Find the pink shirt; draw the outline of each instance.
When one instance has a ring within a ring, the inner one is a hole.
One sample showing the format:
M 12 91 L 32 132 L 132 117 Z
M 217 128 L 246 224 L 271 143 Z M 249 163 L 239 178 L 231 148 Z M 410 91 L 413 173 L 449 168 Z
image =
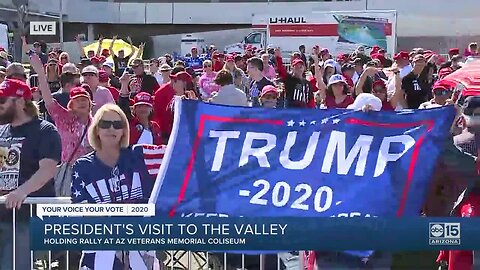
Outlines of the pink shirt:
M 108 89 L 104 87 L 98 86 L 96 91 L 93 94 L 94 103 L 95 103 L 92 109 L 92 114 L 95 114 L 98 109 L 104 105 L 108 103 L 114 103 L 115 105 L 115 101 L 111 93 Z
M 203 96 L 203 94 L 208 96 L 208 97 L 214 92 L 218 92 L 220 86 L 215 83 L 214 80 L 216 76 L 215 72 L 208 74 L 207 73 L 203 73 L 201 77 L 199 79 L 199 85 Z
M 262 73 L 266 78 L 270 80 L 274 80 L 276 77 L 276 73 L 275 69 L 272 65 L 268 65 L 270 66 L 266 69 L 265 70 L 265 66 L 263 71 Z
M 54 121 L 59 133 L 61 138 L 62 148 L 62 153 L 61 162 L 68 162 L 68 160 L 77 146 L 84 132 L 86 127 L 86 123 L 81 123 L 77 117 L 72 113 L 62 106 L 54 99 L 52 103 L 47 106 L 47 110 L 50 115 Z M 71 163 L 81 156 L 91 151 L 91 148 L 88 142 L 88 137 L 86 134 L 83 139 L 81 144 L 76 152 L 73 156 Z

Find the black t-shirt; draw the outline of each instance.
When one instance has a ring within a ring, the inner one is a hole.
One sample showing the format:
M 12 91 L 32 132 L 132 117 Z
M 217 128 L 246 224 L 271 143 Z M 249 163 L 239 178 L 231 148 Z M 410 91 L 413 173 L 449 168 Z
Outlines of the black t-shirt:
M 371 93 L 373 89 L 373 82 L 378 80 L 382 80 L 386 81 L 388 78 L 385 74 L 384 72 L 377 72 L 373 77 L 368 75 L 362 87 L 363 94 L 364 93 Z M 358 85 L 358 82 L 357 83 Z
M 159 86 L 158 82 L 154 76 L 144 73 L 142 75 L 138 75 L 133 77 L 129 82 L 128 87 L 130 92 L 132 96 L 140 92 L 146 92 L 152 95 L 153 95 L 160 86 Z
M 65 108 L 67 108 L 68 103 L 70 99 L 69 94 L 69 93 L 58 90 L 58 91 L 52 94 L 52 97 L 61 105 Z M 40 100 L 38 103 L 40 110 L 41 115 L 42 113 L 43 118 L 51 123 L 55 124 L 54 120 L 49 115 L 45 105 L 44 100 Z
M 310 83 L 304 78 L 300 79 L 289 74 L 288 74 L 286 79 L 284 81 L 285 87 L 286 107 L 293 108 L 291 107 L 302 108 L 306 108 L 310 100 L 313 99 L 313 92 Z
M 55 81 L 53 82 L 48 82 L 49 86 L 51 92 L 54 93 L 58 91 L 61 87 L 60 83 L 59 81 Z
M 118 89 L 121 89 L 121 84 L 118 77 L 113 74 L 109 76 L 110 80 L 110 85 Z
M 0 126 L 0 190 L 4 193 L 15 189 L 30 179 L 31 176 L 39 170 L 39 160 L 46 159 L 61 160 L 61 143 L 60 136 L 55 126 L 46 121 L 38 119 L 34 119 L 29 122 L 17 127 L 13 127 L 9 124 Z M 30 197 L 51 197 L 55 196 L 53 178 L 37 191 L 27 195 Z M 11 210 L 6 210 L 4 205 L 0 205 L 0 220 L 5 221 L 11 220 Z M 28 220 L 30 209 L 26 207 L 22 207 L 17 217 L 21 220 Z
M 404 77 L 403 76 L 402 83 L 402 88 L 405 92 L 408 109 L 418 109 L 420 105 L 428 100 L 429 93 L 431 92 L 430 85 L 425 79 L 420 76 L 415 75 L 413 72 L 411 72 Z
M 17 127 L 13 127 L 9 124 L 0 126 L 0 189 L 4 191 L 13 190 L 27 181 L 39 168 L 39 161 L 43 159 L 51 159 L 61 161 L 61 149 L 62 151 L 60 136 L 54 125 L 46 121 L 38 119 L 34 119 L 29 122 Z M 55 196 L 53 179 L 37 191 L 28 196 L 43 197 Z
M 259 81 L 252 80 L 250 84 L 249 95 L 253 98 L 258 98 L 260 95 L 262 91 L 265 86 L 270 85 L 274 86 L 274 83 L 266 78 L 267 77 L 264 77 Z
M 119 58 L 118 56 L 114 55 L 112 56 L 114 63 L 115 70 L 115 74 L 117 77 L 121 77 L 126 67 L 127 68 L 128 66 L 128 62 L 129 64 L 130 57 Z

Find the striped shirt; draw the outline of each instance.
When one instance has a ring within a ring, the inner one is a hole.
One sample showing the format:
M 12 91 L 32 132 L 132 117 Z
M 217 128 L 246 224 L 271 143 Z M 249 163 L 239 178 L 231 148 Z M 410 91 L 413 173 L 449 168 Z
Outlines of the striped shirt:
M 112 168 L 107 166 L 101 161 L 98 158 L 94 152 L 81 157 L 73 164 L 72 173 L 72 203 L 79 203 L 85 201 L 89 203 L 143 203 L 148 201 L 162 161 L 165 150 L 165 146 L 145 145 L 134 145 L 121 151 L 120 156 L 116 166 Z

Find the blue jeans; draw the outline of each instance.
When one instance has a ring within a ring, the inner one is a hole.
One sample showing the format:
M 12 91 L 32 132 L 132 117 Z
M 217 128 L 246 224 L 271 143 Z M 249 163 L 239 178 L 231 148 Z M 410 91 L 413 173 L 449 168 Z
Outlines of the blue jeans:
M 31 270 L 32 268 L 30 256 L 30 249 L 29 226 L 28 222 L 22 221 L 16 223 L 15 243 L 15 247 L 16 263 L 15 261 L 16 270 Z M 1 221 L 0 224 L 0 270 L 13 270 L 13 226 L 12 222 L 5 222 Z

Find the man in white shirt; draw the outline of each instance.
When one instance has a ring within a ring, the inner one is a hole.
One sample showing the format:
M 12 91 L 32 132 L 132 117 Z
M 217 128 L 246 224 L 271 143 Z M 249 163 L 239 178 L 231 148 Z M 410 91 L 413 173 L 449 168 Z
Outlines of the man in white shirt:
M 395 61 L 394 65 L 398 67 L 400 79 L 409 74 L 413 69 L 413 68 L 409 61 L 409 53 L 405 51 L 398 52 L 400 53 L 395 54 L 393 58 Z M 395 81 L 391 75 L 387 83 L 387 92 L 388 96 L 392 96 L 395 91 Z

